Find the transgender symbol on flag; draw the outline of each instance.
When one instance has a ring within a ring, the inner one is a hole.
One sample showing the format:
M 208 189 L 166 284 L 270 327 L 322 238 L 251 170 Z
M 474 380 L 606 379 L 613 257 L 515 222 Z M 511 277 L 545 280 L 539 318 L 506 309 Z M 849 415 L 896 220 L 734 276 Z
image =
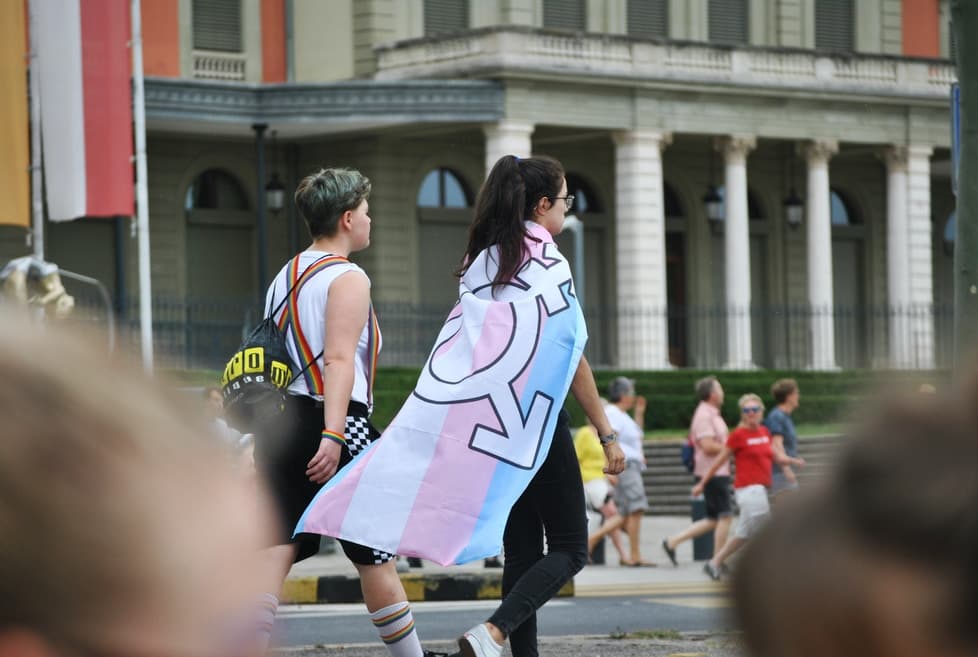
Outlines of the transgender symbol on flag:
M 485 251 L 477 257 L 460 283 L 460 299 L 447 318 L 414 391 L 380 439 L 328 482 L 299 521 L 296 532 L 323 533 L 402 555 L 417 556 L 443 564 L 460 563 L 498 554 L 508 513 L 541 464 L 550 447 L 560 405 L 564 401 L 586 340 L 583 317 L 574 293 L 569 268 L 547 232 L 535 224 L 527 224 L 532 238 L 527 240 L 529 257 L 511 284 L 492 293 L 494 261 Z

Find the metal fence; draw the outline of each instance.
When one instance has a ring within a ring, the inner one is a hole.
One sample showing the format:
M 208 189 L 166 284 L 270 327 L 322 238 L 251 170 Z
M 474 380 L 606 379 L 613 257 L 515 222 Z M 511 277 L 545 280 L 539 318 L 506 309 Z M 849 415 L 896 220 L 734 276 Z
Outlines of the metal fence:
M 731 331 L 744 330 L 749 319 L 752 365 L 763 368 L 802 369 L 812 367 L 813 335 L 818 326 L 831 327 L 836 365 L 844 369 L 922 369 L 951 367 L 953 358 L 953 308 L 949 305 L 923 305 L 901 308 L 886 306 L 837 307 L 829 311 L 801 305 L 754 307 L 742 313 L 724 306 L 689 306 L 664 309 L 588 307 L 585 313 L 590 337 L 586 352 L 593 366 L 629 369 L 636 365 L 621 361 L 619 344 L 633 344 L 668 336 L 668 356 L 673 367 L 717 370 L 730 364 L 729 346 Z M 219 369 L 260 315 L 253 302 L 241 300 L 189 300 L 156 298 L 153 302 L 154 349 L 158 367 Z M 388 302 L 375 304 L 383 335 L 382 366 L 420 366 L 426 359 L 450 307 Z M 137 349 L 139 338 L 138 306 L 134 304 L 115 315 L 119 346 Z M 107 311 L 95 297 L 76 296 L 75 322 L 104 325 Z

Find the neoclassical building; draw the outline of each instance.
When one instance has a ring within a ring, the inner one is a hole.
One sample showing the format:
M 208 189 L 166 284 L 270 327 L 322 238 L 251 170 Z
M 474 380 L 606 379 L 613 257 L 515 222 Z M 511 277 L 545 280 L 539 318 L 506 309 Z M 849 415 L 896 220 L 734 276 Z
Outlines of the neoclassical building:
M 581 229 L 558 239 L 576 269 L 589 319 L 591 360 L 600 365 L 644 369 L 679 367 L 926 368 L 948 365 L 950 345 L 951 260 L 946 242 L 953 237 L 949 95 L 954 76 L 944 0 L 156 0 L 144 6 L 152 277 L 159 354 L 179 365 L 217 362 L 254 319 L 254 303 L 265 283 L 306 238 L 292 207 L 265 210 L 280 185 L 290 191 L 301 176 L 321 166 L 354 166 L 372 178 L 373 246 L 357 258 L 370 274 L 383 327 L 386 364 L 420 364 L 457 290 L 452 274 L 465 243 L 472 202 L 489 166 L 504 154 L 548 153 L 564 162 Z M 107 282 L 123 309 L 134 292 L 136 250 L 125 219 L 81 221 L 49 227 L 49 260 Z M 24 254 L 23 234 L 0 226 L 0 259 Z

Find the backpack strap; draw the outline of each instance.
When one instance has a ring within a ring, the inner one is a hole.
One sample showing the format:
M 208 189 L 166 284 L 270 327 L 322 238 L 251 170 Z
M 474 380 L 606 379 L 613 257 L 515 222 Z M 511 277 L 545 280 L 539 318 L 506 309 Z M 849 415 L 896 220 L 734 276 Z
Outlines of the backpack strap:
M 314 394 L 323 394 L 323 376 L 319 368 L 311 368 L 312 364 L 318 361 L 324 351 L 314 354 L 299 322 L 298 296 L 305 284 L 318 273 L 330 267 L 350 262 L 346 257 L 329 254 L 318 259 L 299 274 L 298 257 L 289 264 L 289 278 L 292 282 L 289 293 L 283 300 L 281 305 L 286 305 L 285 310 L 277 321 L 279 328 L 284 331 L 287 325 L 291 328 L 293 342 L 304 367 L 293 377 L 292 382 L 304 375 L 308 389 Z

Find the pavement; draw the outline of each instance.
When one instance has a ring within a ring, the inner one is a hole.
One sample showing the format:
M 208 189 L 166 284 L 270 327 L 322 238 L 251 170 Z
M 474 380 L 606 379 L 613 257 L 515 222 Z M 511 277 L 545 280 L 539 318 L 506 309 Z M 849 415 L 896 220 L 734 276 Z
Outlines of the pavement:
M 714 583 L 702 572 L 703 562 L 694 562 L 691 540 L 677 548 L 678 567 L 673 566 L 661 548 L 662 539 L 685 528 L 691 521 L 688 517 L 666 516 L 644 516 L 642 522 L 640 540 L 643 560 L 656 563 L 657 567 L 627 567 L 619 564 L 617 553 L 610 541 L 605 541 L 606 565 L 589 564 L 560 592 L 560 596 L 589 596 L 634 595 L 652 593 L 698 591 L 711 587 L 722 590 L 722 585 Z M 500 595 L 501 568 L 485 568 L 481 561 L 459 566 L 444 567 L 425 561 L 420 568 L 412 568 L 400 574 L 410 601 L 498 599 Z M 355 570 L 340 549 L 328 553 L 322 552 L 293 566 L 283 592 L 283 602 L 297 604 L 361 602 L 359 583 Z

